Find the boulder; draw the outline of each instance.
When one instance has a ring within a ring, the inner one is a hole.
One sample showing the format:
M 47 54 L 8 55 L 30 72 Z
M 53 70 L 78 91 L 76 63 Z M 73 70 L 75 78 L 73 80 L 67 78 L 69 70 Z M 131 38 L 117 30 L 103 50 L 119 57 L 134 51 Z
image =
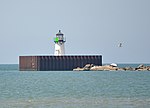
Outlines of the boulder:
M 103 71 L 104 69 L 104 67 L 102 66 L 94 66 L 89 69 L 92 71 Z
M 136 68 L 129 67 L 125 67 L 124 70 L 129 71 L 134 71 L 135 69 Z
M 87 64 L 82 68 L 78 67 L 72 70 L 75 71 L 88 71 L 95 65 L 91 64 Z
M 146 67 L 142 64 L 141 64 L 136 68 L 141 68 L 139 69 Z
M 94 66 L 93 64 L 87 64 L 83 67 L 86 68 L 90 68 Z
M 140 65 L 136 68 L 134 69 L 137 71 L 150 71 L 150 66 L 145 66 L 142 64 Z
M 73 69 L 73 71 L 84 71 L 84 68 L 76 67 L 78 68 Z
M 95 71 L 107 71 L 118 70 L 118 67 L 114 67 L 109 65 L 106 65 L 102 66 L 95 66 L 90 69 L 90 70 Z
M 86 64 L 83 68 L 85 71 L 89 71 L 94 65 L 92 64 Z
M 126 71 L 126 69 L 124 68 L 118 68 L 118 71 Z
M 111 64 L 110 65 L 110 66 L 117 67 L 117 64 L 113 63 Z

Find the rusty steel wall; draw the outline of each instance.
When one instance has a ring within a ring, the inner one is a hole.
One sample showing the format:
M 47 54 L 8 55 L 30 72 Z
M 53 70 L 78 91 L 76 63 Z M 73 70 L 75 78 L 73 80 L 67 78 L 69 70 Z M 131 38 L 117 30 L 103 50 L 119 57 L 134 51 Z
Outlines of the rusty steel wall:
M 102 56 L 100 55 L 91 55 L 87 56 L 83 55 L 85 56 L 20 56 L 19 59 L 19 68 L 22 72 L 22 70 L 33 71 L 66 71 L 73 70 L 75 68 L 79 67 L 83 67 L 87 64 L 102 65 Z
M 38 70 L 37 66 L 38 68 L 37 61 L 37 56 L 20 56 L 19 59 L 19 70 L 24 71 L 37 71 Z

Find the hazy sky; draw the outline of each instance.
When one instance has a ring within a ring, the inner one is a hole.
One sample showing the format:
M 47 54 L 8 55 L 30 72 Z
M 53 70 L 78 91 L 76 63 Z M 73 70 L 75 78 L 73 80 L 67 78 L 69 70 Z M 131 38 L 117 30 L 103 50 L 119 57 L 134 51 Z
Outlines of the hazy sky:
M 103 57 L 103 63 L 113 63 L 111 62 L 120 63 L 150 63 L 150 0 L 0 0 L 0 63 L 3 64 L 18 63 L 18 57 L 22 55 L 53 55 L 54 51 L 54 45 L 53 38 L 60 28 L 65 36 L 67 41 L 65 44 L 66 54 L 86 54 L 84 55 L 93 54 L 101 54 Z M 120 42 L 123 43 L 123 47 L 119 48 L 118 45 Z

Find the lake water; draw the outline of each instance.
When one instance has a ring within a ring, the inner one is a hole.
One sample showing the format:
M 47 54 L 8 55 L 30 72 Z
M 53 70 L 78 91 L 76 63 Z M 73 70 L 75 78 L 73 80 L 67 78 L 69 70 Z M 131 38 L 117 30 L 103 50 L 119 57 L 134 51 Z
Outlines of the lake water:
M 65 71 L 61 72 L 57 71 L 18 71 L 18 65 L 0 65 L 0 108 L 150 108 L 150 72 L 148 71 L 141 72 L 133 71 L 85 71 L 81 72 Z M 137 66 L 133 64 L 130 66 Z M 119 66 L 125 66 L 124 64 Z

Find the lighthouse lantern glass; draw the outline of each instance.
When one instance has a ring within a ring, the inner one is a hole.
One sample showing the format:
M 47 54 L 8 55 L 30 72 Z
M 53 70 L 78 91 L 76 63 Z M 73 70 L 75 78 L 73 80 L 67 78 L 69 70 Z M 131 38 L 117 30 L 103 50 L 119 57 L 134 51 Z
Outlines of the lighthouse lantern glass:
M 58 42 L 59 40 L 59 38 L 57 36 L 55 39 L 55 42 Z

